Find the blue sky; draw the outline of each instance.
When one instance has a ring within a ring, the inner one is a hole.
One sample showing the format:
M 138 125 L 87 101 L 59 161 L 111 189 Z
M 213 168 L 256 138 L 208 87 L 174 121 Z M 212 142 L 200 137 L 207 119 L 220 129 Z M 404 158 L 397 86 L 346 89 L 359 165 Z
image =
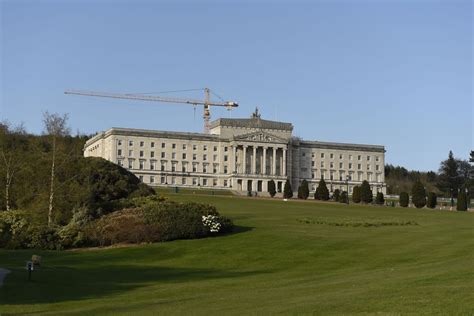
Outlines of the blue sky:
M 212 108 L 212 117 L 247 117 L 258 105 L 264 118 L 293 122 L 295 135 L 312 140 L 377 144 L 386 145 L 386 162 L 419 170 L 435 170 L 452 149 L 456 156 L 466 158 L 473 145 L 473 6 L 471 1 L 255 1 L 234 1 L 223 3 L 216 1 L 1 1 L 0 118 L 15 123 L 23 122 L 30 132 L 40 133 L 42 129 L 41 116 L 43 111 L 69 113 L 72 130 L 90 134 L 113 126 L 182 131 L 202 131 L 202 109 L 184 105 L 113 100 L 63 95 L 64 89 L 71 88 L 128 93 L 154 92 L 209 87 L 224 98 L 239 101 L 240 107 L 231 113 L 219 108 Z M 202 98 L 202 92 L 183 92 L 166 95 Z

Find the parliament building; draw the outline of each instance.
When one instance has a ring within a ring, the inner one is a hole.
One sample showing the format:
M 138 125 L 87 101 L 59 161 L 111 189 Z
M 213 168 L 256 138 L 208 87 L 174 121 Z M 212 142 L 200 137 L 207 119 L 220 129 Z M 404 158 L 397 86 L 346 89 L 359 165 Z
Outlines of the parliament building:
M 310 191 L 314 193 L 320 179 L 325 179 L 328 189 L 332 192 L 336 189 L 352 192 L 353 187 L 361 184 L 364 179 L 368 181 L 374 193 L 381 192 L 386 193 L 386 185 L 384 181 L 384 169 L 385 151 L 384 146 L 312 141 L 303 140 L 292 136 L 293 125 L 289 123 L 265 120 L 256 111 L 251 118 L 245 119 L 222 118 L 211 122 L 210 134 L 162 131 L 122 128 L 113 128 L 97 134 L 86 142 L 84 150 L 84 157 L 101 157 L 120 165 L 136 175 L 143 182 L 152 186 L 162 186 L 227 189 L 237 191 L 267 192 L 268 182 L 274 179 L 278 192 L 282 192 L 285 180 L 291 181 L 292 188 L 296 191 L 302 180 L 308 181 Z

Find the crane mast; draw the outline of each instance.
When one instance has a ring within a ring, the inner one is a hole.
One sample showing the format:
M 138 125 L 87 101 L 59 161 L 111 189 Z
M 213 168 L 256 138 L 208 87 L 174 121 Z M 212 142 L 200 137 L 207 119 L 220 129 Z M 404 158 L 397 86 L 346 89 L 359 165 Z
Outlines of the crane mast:
M 210 128 L 210 106 L 220 106 L 225 107 L 229 110 L 239 106 L 237 103 L 232 101 L 222 102 L 212 102 L 210 99 L 210 89 L 204 87 L 205 98 L 204 100 L 177 98 L 173 98 L 158 96 L 154 96 L 135 94 L 131 94 L 113 93 L 71 89 L 65 90 L 64 94 L 74 95 L 98 97 L 120 99 L 138 100 L 143 101 L 172 103 L 196 105 L 203 105 L 204 109 L 203 115 L 204 123 L 204 132 L 209 134 Z

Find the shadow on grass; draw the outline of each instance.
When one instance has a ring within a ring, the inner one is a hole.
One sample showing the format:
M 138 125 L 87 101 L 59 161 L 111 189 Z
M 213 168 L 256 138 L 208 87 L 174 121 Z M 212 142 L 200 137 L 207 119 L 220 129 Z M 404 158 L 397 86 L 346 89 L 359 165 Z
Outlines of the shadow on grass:
M 20 269 L 13 270 L 6 283 L 0 290 L 0 305 L 6 304 L 17 305 L 47 303 L 53 303 L 72 300 L 95 299 L 105 296 L 120 294 L 144 286 L 174 283 L 186 283 L 212 279 L 238 278 L 265 273 L 271 273 L 271 271 L 258 271 L 234 272 L 211 269 L 174 268 L 158 266 L 154 267 L 149 266 L 115 265 L 105 266 L 90 268 L 73 268 L 65 266 L 59 266 L 44 268 L 38 271 L 34 271 L 32 280 L 28 282 L 26 270 Z

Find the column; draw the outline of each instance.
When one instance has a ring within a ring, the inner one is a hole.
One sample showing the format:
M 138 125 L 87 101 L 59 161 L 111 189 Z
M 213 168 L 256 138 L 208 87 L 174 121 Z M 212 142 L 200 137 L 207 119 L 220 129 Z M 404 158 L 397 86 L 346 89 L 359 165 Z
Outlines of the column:
M 231 168 L 232 167 L 231 171 L 232 173 L 236 172 L 236 157 L 237 145 L 233 145 L 232 148 L 233 152 L 232 159 L 232 164 Z
M 266 155 L 267 147 L 264 146 L 263 149 L 263 156 L 262 171 L 261 173 L 265 175 L 266 173 Z
M 272 165 L 272 175 L 276 175 L 276 149 L 274 146 L 273 148 Z
M 284 148 L 283 151 L 283 164 L 282 168 L 283 176 L 286 176 L 286 157 L 287 149 Z
M 243 174 L 245 174 L 247 173 L 246 166 L 246 159 L 247 147 L 245 144 L 243 147 L 243 164 L 242 162 L 243 170 L 242 168 Z
M 254 144 L 253 148 L 252 165 L 252 169 L 251 173 L 256 174 L 256 150 L 257 148 Z

